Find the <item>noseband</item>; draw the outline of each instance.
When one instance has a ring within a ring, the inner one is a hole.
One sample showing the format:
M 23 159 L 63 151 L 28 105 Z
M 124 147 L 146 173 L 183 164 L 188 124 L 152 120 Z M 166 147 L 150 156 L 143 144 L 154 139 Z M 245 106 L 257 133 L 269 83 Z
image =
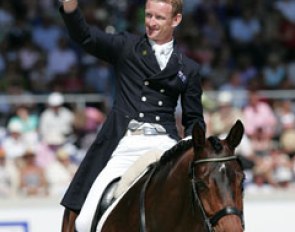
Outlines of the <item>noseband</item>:
M 235 207 L 228 206 L 222 209 L 216 213 L 211 217 L 208 217 L 206 213 L 203 205 L 200 198 L 196 184 L 197 180 L 195 174 L 195 166 L 202 163 L 215 162 L 224 162 L 233 160 L 237 160 L 237 156 L 233 156 L 214 158 L 206 158 L 197 160 L 192 162 L 190 166 L 190 173 L 192 185 L 193 195 L 194 199 L 194 203 L 197 202 L 201 212 L 207 228 L 208 232 L 215 232 L 214 227 L 222 217 L 229 215 L 236 215 L 241 219 L 243 230 L 244 228 L 244 222 L 243 211 L 240 210 Z

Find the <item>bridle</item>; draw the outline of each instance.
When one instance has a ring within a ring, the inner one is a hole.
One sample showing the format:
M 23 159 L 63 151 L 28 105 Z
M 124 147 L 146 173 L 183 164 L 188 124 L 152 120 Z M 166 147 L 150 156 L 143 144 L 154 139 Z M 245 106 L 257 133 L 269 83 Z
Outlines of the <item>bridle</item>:
M 239 158 L 238 157 L 234 155 L 232 156 L 225 157 L 211 158 L 206 158 L 193 161 L 190 166 L 190 174 L 192 186 L 194 202 L 194 204 L 197 203 L 199 207 L 208 231 L 209 232 L 215 232 L 214 227 L 221 218 L 228 215 L 237 215 L 241 220 L 243 229 L 245 229 L 243 212 L 235 207 L 227 206 L 217 212 L 212 216 L 208 217 L 206 213 L 198 192 L 198 189 L 196 185 L 197 181 L 195 174 L 195 166 L 203 163 L 214 162 L 224 162 L 229 161 L 236 160 Z

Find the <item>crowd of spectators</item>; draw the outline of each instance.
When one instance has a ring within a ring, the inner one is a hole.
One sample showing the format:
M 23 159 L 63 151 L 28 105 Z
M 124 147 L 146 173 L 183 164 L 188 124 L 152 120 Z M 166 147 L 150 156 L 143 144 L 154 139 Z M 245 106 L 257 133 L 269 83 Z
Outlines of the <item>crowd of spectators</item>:
M 111 66 L 87 54 L 78 47 L 69 38 L 58 11 L 58 1 L 46 0 L 0 0 L 0 92 L 2 96 L 20 96 L 39 94 L 49 95 L 46 104 L 10 104 L 2 100 L 0 106 L 0 196 L 26 195 L 62 195 L 85 152 L 102 123 L 110 105 L 103 106 L 88 106 L 84 109 L 65 104 L 63 94 L 98 93 L 112 99 L 115 88 L 113 83 L 115 77 Z M 243 158 L 247 176 L 247 189 L 252 192 L 263 190 L 270 193 L 272 189 L 290 188 L 295 182 L 295 132 L 294 99 L 274 99 L 259 95 L 259 90 L 290 90 L 295 88 L 295 0 L 184 0 L 184 13 L 183 22 L 176 32 L 179 47 L 190 57 L 200 63 L 204 92 L 203 102 L 207 124 L 207 133 L 223 136 L 238 118 L 244 123 L 246 133 L 238 151 Z M 80 5 L 89 23 L 97 25 L 109 33 L 119 32 L 125 30 L 139 34 L 144 32 L 144 8 L 145 0 L 103 0 L 99 1 L 87 0 L 79 0 Z M 219 93 L 215 98 L 206 94 L 211 91 Z

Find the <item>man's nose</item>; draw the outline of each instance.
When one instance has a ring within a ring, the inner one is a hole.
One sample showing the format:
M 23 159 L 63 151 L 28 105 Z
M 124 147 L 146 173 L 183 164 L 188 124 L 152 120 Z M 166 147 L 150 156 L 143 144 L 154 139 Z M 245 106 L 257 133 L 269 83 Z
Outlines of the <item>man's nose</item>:
M 156 21 L 154 17 L 152 17 L 151 19 L 150 17 L 149 24 L 151 26 L 155 26 L 156 25 Z

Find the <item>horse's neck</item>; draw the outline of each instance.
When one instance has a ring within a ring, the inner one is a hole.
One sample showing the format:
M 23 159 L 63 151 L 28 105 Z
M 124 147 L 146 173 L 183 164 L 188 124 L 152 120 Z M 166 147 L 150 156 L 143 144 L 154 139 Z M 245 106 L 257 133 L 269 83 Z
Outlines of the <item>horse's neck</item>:
M 178 202 L 178 200 L 182 198 L 181 203 L 191 204 L 191 193 L 189 190 L 191 187 L 191 183 L 189 177 L 189 168 L 190 164 L 193 160 L 193 155 L 188 151 L 181 156 L 176 160 L 170 162 L 162 167 L 160 167 L 158 173 L 154 176 L 154 180 L 152 184 L 154 189 L 157 193 L 157 197 L 162 198 L 163 202 L 164 201 L 170 202 L 170 207 L 176 207 L 182 208 L 182 205 L 173 204 L 173 206 L 171 206 L 171 202 Z M 186 200 L 183 199 L 187 199 L 187 203 Z
M 188 151 L 176 160 L 172 161 L 161 167 L 155 175 L 149 187 L 148 195 L 146 199 L 150 210 L 147 214 L 147 221 L 157 221 L 157 231 L 168 231 L 169 223 L 173 222 L 177 222 L 174 226 L 170 231 L 198 231 L 196 220 L 196 218 L 201 218 L 197 211 L 194 209 L 192 191 L 191 181 L 189 177 L 189 168 L 190 164 L 193 160 L 193 153 Z M 158 216 L 160 207 L 162 213 Z M 156 220 L 153 215 L 157 215 Z

